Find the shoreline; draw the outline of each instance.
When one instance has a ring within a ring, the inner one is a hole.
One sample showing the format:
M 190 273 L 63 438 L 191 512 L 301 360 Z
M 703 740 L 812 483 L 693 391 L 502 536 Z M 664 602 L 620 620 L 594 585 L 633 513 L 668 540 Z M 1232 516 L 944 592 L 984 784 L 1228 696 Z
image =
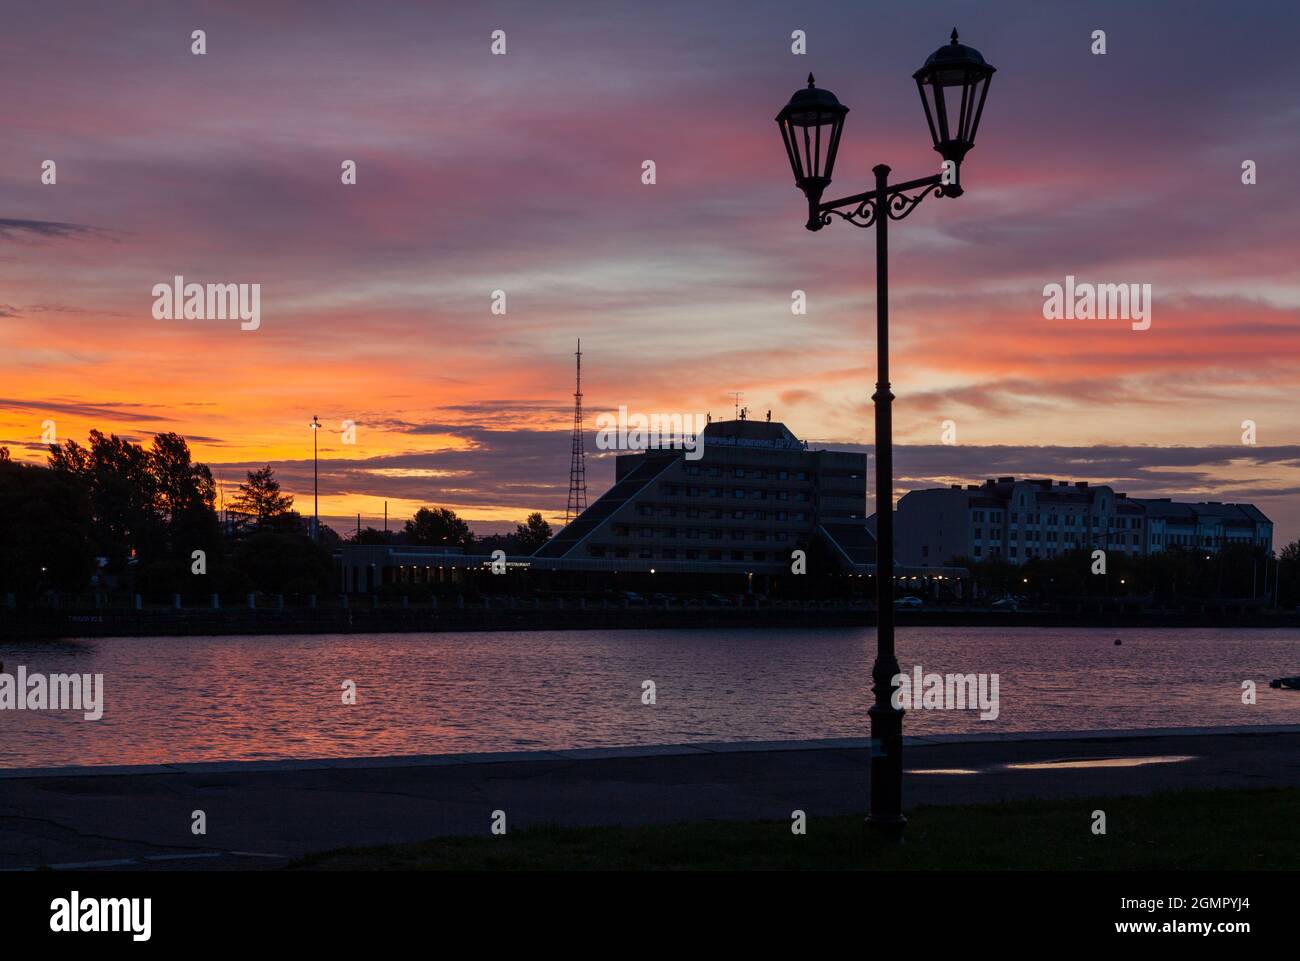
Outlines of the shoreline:
M 442 767 L 551 761 L 578 761 L 827 750 L 870 751 L 870 737 L 755 741 L 728 741 L 516 751 L 467 752 L 420 755 L 393 755 L 174 762 L 128 765 L 78 765 L 43 768 L 0 768 L 0 780 L 35 779 L 74 777 L 131 777 L 173 774 L 201 775 L 249 772 L 288 773 L 307 771 Z M 1009 732 L 980 734 L 904 735 L 904 747 L 1089 741 L 1118 742 L 1156 738 L 1300 735 L 1300 725 L 1262 725 Z
M 41 773 L 6 778 L 0 791 L 0 870 L 274 870 L 312 853 L 341 848 L 396 844 L 448 837 L 489 837 L 498 811 L 508 816 L 510 828 L 625 826 L 681 822 L 786 820 L 796 808 L 815 818 L 863 814 L 870 794 L 870 740 L 745 743 L 459 756 L 354 759 L 350 762 L 305 761 L 293 769 L 275 769 L 276 762 L 218 762 L 194 766 Z M 1021 739 L 944 741 L 936 737 L 908 744 L 904 754 L 904 809 L 1042 799 L 1122 798 L 1181 790 L 1300 788 L 1300 727 L 1254 729 L 1043 733 Z M 207 833 L 198 837 L 189 830 L 195 810 L 208 812 Z M 1084 832 L 1089 808 L 1078 812 Z
M 798 607 L 554 609 L 519 606 L 487 609 L 432 608 L 426 605 L 355 608 L 165 609 L 128 610 L 110 609 L 20 611 L 0 609 L 0 642 L 112 637 L 511 631 L 757 628 L 874 627 L 875 611 L 862 607 Z M 974 627 L 1069 627 L 1138 628 L 1222 627 L 1238 629 L 1300 629 L 1300 612 L 1256 610 L 1250 613 L 1162 611 L 997 611 L 974 609 L 933 609 L 918 611 L 896 611 L 897 626 Z

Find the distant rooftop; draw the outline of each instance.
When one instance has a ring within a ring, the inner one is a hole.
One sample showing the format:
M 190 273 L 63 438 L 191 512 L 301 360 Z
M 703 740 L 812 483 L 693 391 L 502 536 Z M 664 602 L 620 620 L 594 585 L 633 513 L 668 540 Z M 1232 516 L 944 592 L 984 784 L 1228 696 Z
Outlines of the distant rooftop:
M 1219 517 L 1230 526 L 1272 522 L 1253 504 L 1238 503 L 1173 501 L 1169 498 L 1150 498 L 1132 497 L 1122 492 L 1115 492 L 1118 511 L 1131 514 L 1141 509 L 1153 517 L 1192 519 L 1198 517 Z M 1089 482 L 1031 478 L 1003 477 L 986 479 L 983 484 L 950 484 L 947 489 L 971 493 L 968 503 L 971 507 L 1000 507 L 999 498 L 1006 498 L 1016 484 L 1027 484 L 1037 488 L 1035 497 L 1038 502 L 1086 502 L 1091 500 L 1092 491 Z M 926 490 L 942 490 L 946 488 L 929 488 Z
M 703 434 L 706 443 L 712 443 L 801 448 L 805 446 L 783 423 L 779 422 L 737 419 L 724 421 L 714 421 L 705 427 Z

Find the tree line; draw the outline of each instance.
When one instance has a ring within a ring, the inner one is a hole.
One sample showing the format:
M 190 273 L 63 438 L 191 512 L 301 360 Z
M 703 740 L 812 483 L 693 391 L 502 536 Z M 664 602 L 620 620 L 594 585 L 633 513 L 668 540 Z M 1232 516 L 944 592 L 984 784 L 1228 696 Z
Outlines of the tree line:
M 1042 603 L 1104 597 L 1137 599 L 1173 606 L 1188 600 L 1256 601 L 1278 607 L 1293 610 L 1300 605 L 1300 539 L 1281 548 L 1275 555 L 1254 544 L 1226 544 L 1213 551 L 1173 546 L 1152 554 L 1134 556 L 1117 550 L 1105 551 L 1104 571 L 1090 550 L 1067 551 L 1053 558 L 1031 558 L 1017 565 L 1000 556 L 986 558 L 954 557 L 949 565 L 968 568 L 982 596 L 1020 595 Z
M 283 492 L 270 464 L 249 472 L 228 504 L 217 505 L 217 485 L 208 466 L 194 461 L 185 438 L 176 433 L 157 433 L 148 446 L 93 429 L 85 446 L 71 439 L 50 447 L 45 467 L 14 462 L 7 448 L 0 447 L 0 590 L 27 601 L 49 592 L 77 593 L 91 588 L 123 590 L 148 595 L 263 592 L 291 594 L 324 594 L 334 590 L 333 552 L 345 539 L 323 524 L 312 538 L 311 522 L 294 509 L 294 497 Z M 477 539 L 466 522 L 448 508 L 422 508 L 393 534 L 368 528 L 348 536 L 348 542 L 457 546 L 472 552 L 530 553 L 551 537 L 550 527 L 536 511 L 511 534 Z M 195 587 L 200 568 L 204 586 Z

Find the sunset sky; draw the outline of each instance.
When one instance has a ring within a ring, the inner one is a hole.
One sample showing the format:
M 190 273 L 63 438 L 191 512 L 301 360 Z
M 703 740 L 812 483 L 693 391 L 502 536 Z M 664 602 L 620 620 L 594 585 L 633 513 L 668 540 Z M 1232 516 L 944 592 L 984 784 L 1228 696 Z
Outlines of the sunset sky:
M 335 527 L 379 523 L 385 499 L 395 524 L 421 505 L 451 506 L 483 533 L 511 526 L 533 510 L 562 521 L 567 489 L 574 341 L 583 339 L 591 500 L 611 482 L 613 459 L 596 451 L 590 430 L 602 410 L 731 414 L 732 391 L 815 444 L 869 449 L 874 358 L 874 236 L 840 222 L 811 234 L 772 118 L 810 71 L 850 108 L 831 197 L 865 190 L 873 163 L 889 162 L 899 180 L 929 175 L 938 167 L 911 74 L 954 27 L 998 69 L 959 200 L 929 199 L 890 235 L 897 490 L 1010 474 L 1110 482 L 1133 495 L 1254 502 L 1277 523 L 1277 543 L 1300 537 L 1300 62 L 1294 55 L 1300 12 L 1287 2 L 1050 4 L 1027 2 L 897 3 L 83 3 L 67 18 L 39 5 L 7 5 L 0 42 L 0 441 L 19 459 L 43 463 L 42 420 L 83 444 L 91 427 L 145 441 L 156 431 L 180 431 L 231 491 L 247 469 L 270 462 L 306 514 L 311 512 L 311 415 L 321 416 L 321 514 Z M 243 332 L 235 320 L 155 320 L 151 288 L 178 275 L 197 283 L 261 283 L 261 329 Z M 1078 281 L 1153 285 L 1153 325 L 1137 332 L 1124 320 L 1043 320 L 1043 285 Z M 790 313 L 792 290 L 807 291 L 808 315 Z M 190 54 L 192 30 L 207 31 L 207 55 Z M 958 445 L 940 445 L 940 424 L 955 420 Z M 357 445 L 340 444 L 342 420 L 357 422 Z M 357 161 L 357 185 L 340 184 L 340 164 Z M 507 315 L 489 312 L 494 289 L 507 291 Z M 807 32 L 808 55 L 790 53 L 793 30 Z M 490 34 L 506 31 L 507 55 L 490 54 Z M 40 183 L 42 161 L 57 162 L 57 185 Z M 1096 29 L 1106 30 L 1107 54 L 1089 52 Z M 1243 161 L 1257 163 L 1258 184 L 1242 184 Z M 1245 419 L 1257 423 L 1257 445 L 1241 443 Z M 656 161 L 657 184 L 640 182 L 645 159 Z

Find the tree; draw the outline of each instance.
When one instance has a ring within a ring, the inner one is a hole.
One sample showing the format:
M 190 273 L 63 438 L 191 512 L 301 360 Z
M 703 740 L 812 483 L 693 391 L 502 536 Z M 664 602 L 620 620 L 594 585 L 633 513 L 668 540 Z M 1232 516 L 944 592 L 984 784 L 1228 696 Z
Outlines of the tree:
M 107 557 L 109 571 L 122 571 L 128 562 L 155 559 L 165 552 L 165 524 L 157 509 L 157 485 L 151 472 L 149 455 L 141 446 L 113 435 L 105 436 L 96 429 L 89 433 L 90 446 L 87 450 L 71 440 L 50 447 L 49 467 L 57 475 L 74 477 L 86 486 L 91 497 L 93 538 L 99 555 Z
M 301 594 L 322 594 L 329 590 L 333 577 L 333 566 L 330 550 L 314 543 L 304 534 L 293 534 L 270 531 L 261 531 L 242 541 L 235 550 L 235 567 L 245 574 L 252 589 L 270 593 Z
M 515 533 L 515 538 L 521 553 L 532 554 L 552 537 L 552 529 L 539 512 L 534 512 L 527 516 L 526 523 L 517 525 Z
M 90 491 L 80 478 L 66 473 L 0 459 L 0 591 L 14 593 L 21 598 L 30 598 L 48 588 L 77 592 L 85 587 L 96 566 Z
M 193 549 L 202 549 L 211 552 L 217 545 L 219 531 L 215 507 L 215 484 L 210 470 L 206 465 L 193 463 L 186 439 L 175 433 L 156 434 L 149 456 L 149 467 L 156 493 L 156 509 L 166 522 L 168 538 L 168 552 L 173 559 L 184 558 L 187 562 Z
M 196 511 L 213 510 L 215 503 L 215 486 L 210 469 L 206 465 L 193 463 L 188 445 L 183 437 L 175 433 L 156 434 L 149 456 L 149 467 L 154 479 L 158 498 L 158 507 L 170 519 Z
M 427 508 L 420 508 L 412 519 L 405 522 L 404 530 L 409 544 L 419 545 L 468 547 L 473 542 L 473 535 L 466 523 L 448 508 L 439 508 L 431 510 Z
M 293 507 L 293 496 L 281 494 L 280 484 L 274 477 L 274 470 L 268 465 L 261 469 L 247 472 L 247 484 L 239 484 L 239 492 L 232 500 L 232 509 L 253 519 L 256 527 L 260 531 L 272 521 L 288 514 Z

